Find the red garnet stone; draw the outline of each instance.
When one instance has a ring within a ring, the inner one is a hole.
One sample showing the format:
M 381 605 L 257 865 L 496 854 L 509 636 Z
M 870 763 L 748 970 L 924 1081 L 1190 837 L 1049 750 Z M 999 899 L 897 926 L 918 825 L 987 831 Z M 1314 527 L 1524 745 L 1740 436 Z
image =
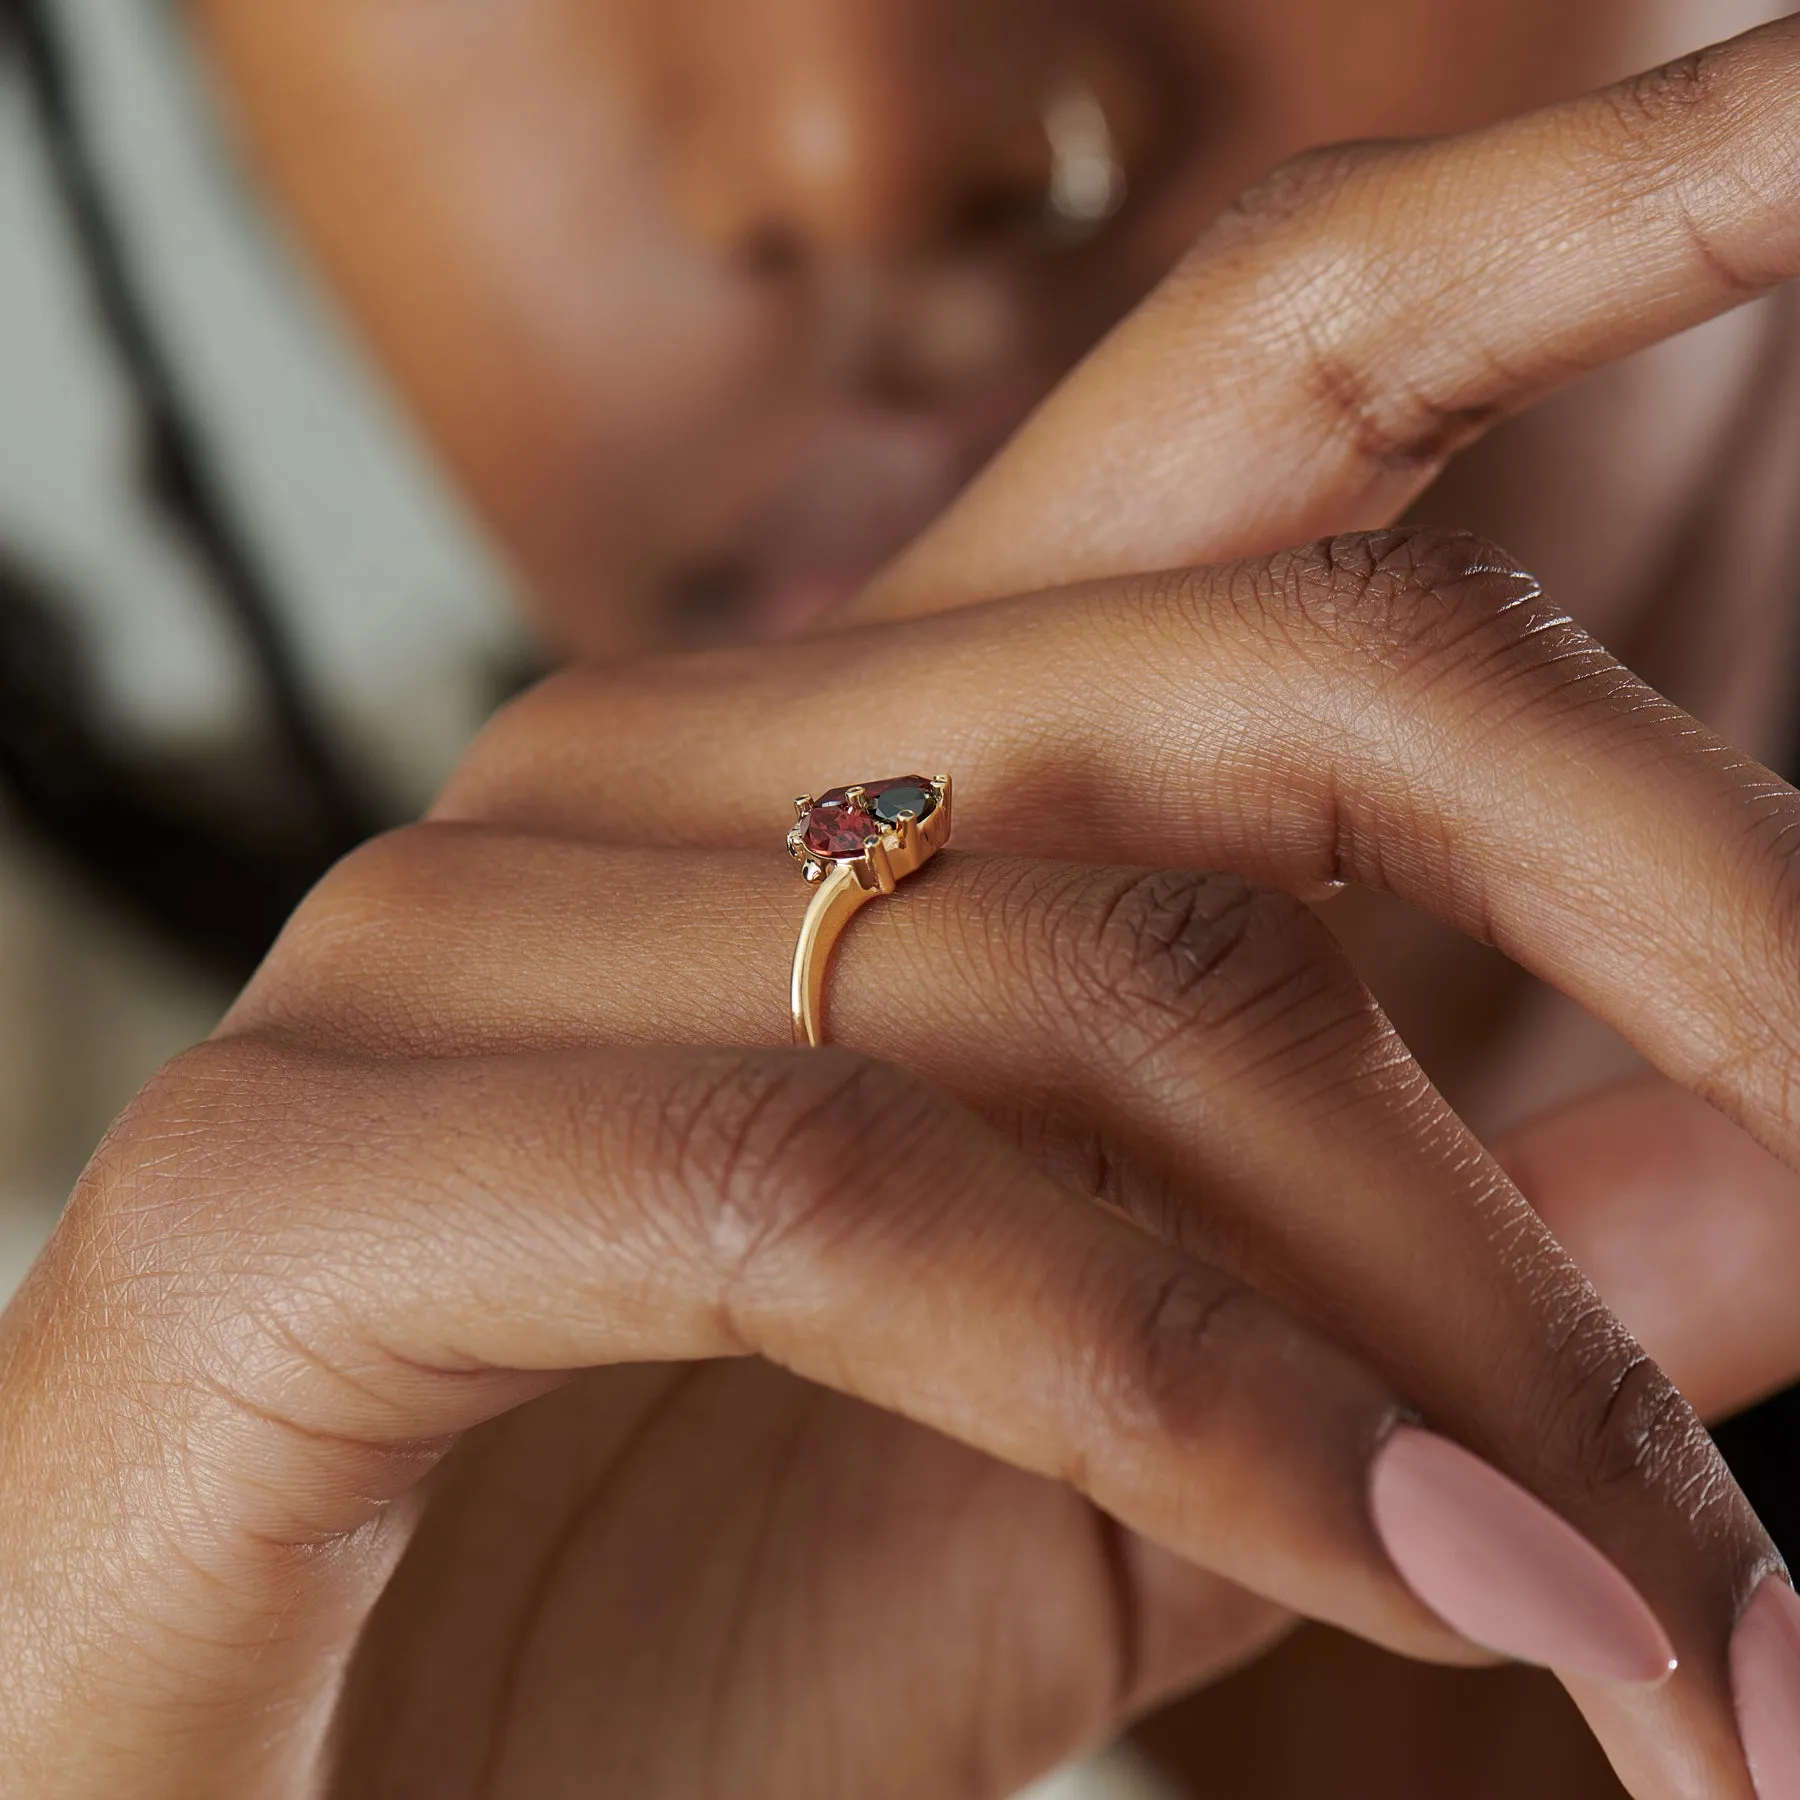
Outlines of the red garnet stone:
M 852 859 L 863 854 L 865 842 L 897 822 L 898 811 L 910 811 L 921 819 L 936 808 L 927 777 L 909 775 L 861 784 L 868 809 L 851 806 L 846 788 L 835 787 L 819 797 L 807 818 L 802 837 L 807 849 L 816 855 L 836 860 Z M 883 809 L 882 798 L 892 789 L 897 805 Z
M 804 846 L 816 856 L 836 860 L 852 859 L 863 855 L 866 841 L 879 835 L 880 828 L 867 810 L 850 805 L 842 789 L 818 800 L 807 816 L 803 833 Z

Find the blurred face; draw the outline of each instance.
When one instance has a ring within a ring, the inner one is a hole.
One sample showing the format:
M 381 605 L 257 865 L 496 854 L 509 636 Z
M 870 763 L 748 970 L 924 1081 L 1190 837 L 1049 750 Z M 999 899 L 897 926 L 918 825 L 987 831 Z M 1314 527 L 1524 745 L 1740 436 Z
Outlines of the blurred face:
M 929 520 L 1061 372 L 1157 279 L 1212 213 L 1273 162 L 1310 142 L 1458 128 L 1620 72 L 1639 54 L 1621 21 L 1645 15 L 1641 0 L 1137 0 L 191 0 L 259 161 L 444 461 L 513 558 L 545 634 L 562 651 L 596 652 L 783 633 L 835 604 Z

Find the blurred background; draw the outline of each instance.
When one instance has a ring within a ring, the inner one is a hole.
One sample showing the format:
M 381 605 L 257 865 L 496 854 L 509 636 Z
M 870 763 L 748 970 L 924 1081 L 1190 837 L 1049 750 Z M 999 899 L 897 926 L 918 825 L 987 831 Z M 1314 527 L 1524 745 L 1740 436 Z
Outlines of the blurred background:
M 520 644 L 502 576 L 364 370 L 324 296 L 287 250 L 221 142 L 211 97 L 173 14 L 158 5 L 59 0 L 56 9 L 93 150 L 115 202 L 141 286 L 276 589 L 302 678 L 325 702 L 327 729 L 352 751 L 396 816 L 421 805 L 493 701 Z M 88 665 L 89 708 L 121 757 L 162 764 L 177 781 L 227 780 L 232 762 L 264 732 L 265 688 L 180 535 L 148 497 L 143 437 L 129 382 L 102 333 L 35 105 L 16 60 L 0 63 L 0 545 L 50 597 Z M 163 1059 L 208 1031 L 231 989 L 121 914 L 33 847 L 32 835 L 0 808 L 0 1290 L 24 1268 L 107 1122 Z M 12 656 L 55 654 L 14 630 Z

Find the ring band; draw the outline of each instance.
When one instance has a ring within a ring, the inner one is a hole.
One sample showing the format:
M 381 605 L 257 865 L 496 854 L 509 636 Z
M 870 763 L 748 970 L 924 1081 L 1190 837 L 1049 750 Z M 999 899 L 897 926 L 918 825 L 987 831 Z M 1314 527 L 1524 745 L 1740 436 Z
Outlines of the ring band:
M 949 839 L 951 827 L 950 777 L 905 776 L 836 787 L 817 797 L 802 796 L 795 800 L 796 823 L 787 836 L 788 847 L 814 891 L 801 924 L 793 961 L 790 996 L 794 1043 L 816 1047 L 824 1041 L 823 1006 L 826 974 L 831 953 L 850 918 L 872 899 L 893 893 L 898 882 L 918 871 Z

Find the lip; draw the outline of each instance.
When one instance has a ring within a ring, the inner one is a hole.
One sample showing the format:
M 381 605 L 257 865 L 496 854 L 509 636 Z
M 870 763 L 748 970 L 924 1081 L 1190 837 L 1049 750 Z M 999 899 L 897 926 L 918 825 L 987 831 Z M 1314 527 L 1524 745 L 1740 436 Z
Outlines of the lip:
M 675 639 L 693 648 L 736 642 L 777 640 L 800 633 L 815 620 L 847 603 L 880 564 L 872 562 L 867 570 L 759 569 L 743 558 L 697 563 L 666 584 L 663 611 Z
M 821 423 L 718 552 L 691 559 L 663 586 L 667 612 L 679 633 L 691 640 L 776 639 L 792 635 L 843 605 L 945 510 L 1010 433 L 1028 408 L 1028 396 L 1016 394 L 961 409 L 955 415 L 858 410 Z
M 871 561 L 865 568 L 856 571 L 818 572 L 795 571 L 770 577 L 763 585 L 757 620 L 764 636 L 779 638 L 795 635 L 820 618 L 843 607 L 886 561 L 886 557 Z

